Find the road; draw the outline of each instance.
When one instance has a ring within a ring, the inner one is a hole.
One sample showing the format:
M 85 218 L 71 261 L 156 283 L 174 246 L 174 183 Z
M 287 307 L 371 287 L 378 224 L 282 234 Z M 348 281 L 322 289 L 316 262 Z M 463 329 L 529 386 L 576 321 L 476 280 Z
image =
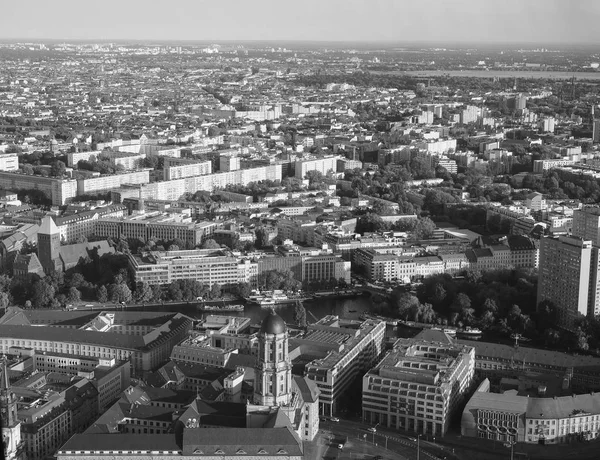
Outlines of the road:
M 329 433 L 338 438 L 347 437 L 349 443 L 354 442 L 358 443 L 365 442 L 384 448 L 388 455 L 383 454 L 385 459 L 386 457 L 398 459 L 398 456 L 411 460 L 417 460 L 417 443 L 411 440 L 409 435 L 404 435 L 397 432 L 383 431 L 378 428 L 376 433 L 371 433 L 366 430 L 366 425 L 359 422 L 344 420 L 340 420 L 340 422 L 320 421 L 320 427 L 324 432 Z M 450 460 L 453 456 L 440 453 L 439 446 L 434 446 L 429 442 L 422 440 L 420 442 L 420 460 L 441 460 L 446 457 Z M 331 458 L 342 458 L 335 451 L 337 444 L 331 446 L 325 457 L 334 456 Z M 356 456 L 353 458 L 365 458 Z

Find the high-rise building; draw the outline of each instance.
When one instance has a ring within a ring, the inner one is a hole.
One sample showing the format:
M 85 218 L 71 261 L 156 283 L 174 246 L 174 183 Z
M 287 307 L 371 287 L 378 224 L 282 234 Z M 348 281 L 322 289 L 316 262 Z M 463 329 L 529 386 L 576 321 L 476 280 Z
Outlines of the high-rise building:
M 593 122 L 593 142 L 596 143 L 600 142 L 600 119 L 594 119 Z
M 600 246 L 600 207 L 596 206 L 587 206 L 573 211 L 573 220 L 572 235 L 587 240 L 591 240 L 594 246 Z
M 564 236 L 542 238 L 540 246 L 540 256 L 537 298 L 538 304 L 545 300 L 551 301 L 557 308 L 558 320 L 559 325 L 568 328 L 572 326 L 575 319 L 580 315 L 588 315 L 595 310 L 594 305 L 590 305 L 590 284 L 592 280 L 592 241 L 574 237 Z

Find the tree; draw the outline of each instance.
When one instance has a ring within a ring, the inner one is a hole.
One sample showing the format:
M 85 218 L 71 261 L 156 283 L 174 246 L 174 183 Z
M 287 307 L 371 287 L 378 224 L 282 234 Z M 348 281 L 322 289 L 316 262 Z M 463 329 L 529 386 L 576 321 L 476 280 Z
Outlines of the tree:
M 409 293 L 401 293 L 397 298 L 395 303 L 396 313 L 397 315 L 406 320 L 414 311 L 419 309 L 420 303 L 418 298 Z
M 32 296 L 31 300 L 34 308 L 43 308 L 47 307 L 55 295 L 55 291 L 54 287 L 43 280 L 38 280 L 33 284 L 32 289 Z
M 299 301 L 297 301 L 295 306 L 294 313 L 294 322 L 301 327 L 304 328 L 307 326 L 307 319 L 306 310 L 302 303 Z
M 265 228 L 263 227 L 258 227 L 255 231 L 255 245 L 257 249 L 262 249 L 271 246 L 270 240 L 269 238 L 269 234 Z
M 159 302 L 163 300 L 164 295 L 160 285 L 153 285 L 151 286 L 152 296 L 151 301 L 154 302 Z
M 213 284 L 210 290 L 210 297 L 214 299 L 220 298 L 222 294 L 222 288 L 220 284 L 216 283 L 214 284 Z
M 235 294 L 242 298 L 246 298 L 250 296 L 252 292 L 252 287 L 249 283 L 245 282 L 240 282 L 242 283 L 238 283 L 235 287 Z
M 59 160 L 55 161 L 51 164 L 50 175 L 54 177 L 63 177 L 66 172 L 66 167 L 65 163 Z
M 71 287 L 68 292 L 67 301 L 72 304 L 79 302 L 81 299 L 81 292 L 75 287 Z
M 5 309 L 9 306 L 10 302 L 10 297 L 8 293 L 6 292 L 0 292 L 0 309 Z
M 204 249 L 220 249 L 221 246 L 213 239 L 208 239 L 202 244 L 201 248 Z
M 451 305 L 451 311 L 461 314 L 464 310 L 471 308 L 471 301 L 468 295 L 464 293 L 458 293 L 455 298 Z
M 34 170 L 32 166 L 28 164 L 26 164 L 22 166 L 22 170 L 24 174 L 29 175 L 34 175 Z
M 436 227 L 435 223 L 429 218 L 425 216 L 425 218 L 418 219 L 413 231 L 413 237 L 416 239 L 427 239 L 431 238 Z
M 136 292 L 136 300 L 143 303 L 148 302 L 152 299 L 153 295 L 153 293 L 151 287 L 148 282 L 141 282 L 138 286 Z
M 108 302 L 108 291 L 105 285 L 101 285 L 97 290 L 96 293 L 96 297 L 98 302 L 103 303 L 103 304 Z
M 130 303 L 132 300 L 132 294 L 130 288 L 124 283 L 115 284 L 110 284 L 109 291 L 110 299 L 116 303 Z

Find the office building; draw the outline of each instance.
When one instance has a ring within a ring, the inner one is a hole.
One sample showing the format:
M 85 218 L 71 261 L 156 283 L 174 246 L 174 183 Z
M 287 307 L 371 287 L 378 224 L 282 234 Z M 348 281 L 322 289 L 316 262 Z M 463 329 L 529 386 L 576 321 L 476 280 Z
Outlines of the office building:
M 142 312 L 99 312 L 93 315 L 85 311 L 57 311 L 25 310 L 15 307 L 10 307 L 0 321 L 0 344 L 2 353 L 8 353 L 11 347 L 26 347 L 41 352 L 65 353 L 77 356 L 85 356 L 129 361 L 133 376 L 141 376 L 153 370 L 168 359 L 173 347 L 187 336 L 187 332 L 192 328 L 192 320 L 185 315 Z M 69 327 L 60 327 L 68 321 Z
M 468 391 L 473 379 L 475 366 L 475 351 L 473 347 L 454 344 L 443 332 L 439 331 L 439 339 L 429 332 L 412 339 L 398 339 L 393 348 L 376 367 L 368 371 L 363 378 L 363 421 L 371 425 L 377 424 L 392 429 L 444 437 L 448 429 L 451 417 Z
M 142 254 L 128 254 L 129 262 L 129 267 L 136 282 L 147 282 L 152 285 L 160 285 L 169 284 L 174 281 L 184 279 L 194 279 L 203 284 L 210 286 L 217 284 L 224 287 L 242 282 L 250 282 L 256 279 L 258 272 L 257 264 L 248 260 L 239 260 L 235 257 L 221 250 L 204 249 L 200 250 L 154 251 Z
M 192 248 L 203 243 L 206 239 L 210 237 L 221 224 L 213 222 L 208 225 L 201 223 L 191 223 L 191 216 L 175 213 L 166 214 L 158 212 L 147 212 L 120 218 L 101 218 L 96 221 L 94 235 L 106 238 L 109 237 L 117 239 L 123 236 L 130 239 L 138 239 L 146 241 L 152 238 L 163 241 L 182 240 L 187 246 Z
M 542 238 L 540 244 L 540 254 L 537 299 L 538 304 L 545 300 L 551 301 L 557 308 L 558 318 L 558 324 L 563 327 L 570 328 L 578 317 L 594 313 L 596 306 L 588 301 L 593 272 L 592 241 L 579 238 L 564 236 Z M 596 298 L 595 292 L 593 298 Z
M 576 442 L 596 440 L 600 434 L 600 393 L 592 393 L 553 397 L 534 397 L 523 394 L 517 394 L 513 391 L 502 393 L 490 393 L 490 381 L 485 379 L 468 402 L 463 412 L 461 422 L 461 435 L 503 442 L 511 441 L 532 444 L 570 444 Z
M 58 217 L 53 217 L 54 222 L 59 232 L 61 243 L 74 243 L 95 234 L 96 230 L 96 224 L 100 218 L 121 218 L 125 216 L 127 211 L 126 207 L 122 205 L 109 205 L 88 211 L 84 211 L 73 214 L 65 215 Z
M 73 434 L 86 428 L 98 416 L 97 390 L 87 379 L 78 377 L 71 379 L 65 379 L 51 373 L 38 373 L 14 383 L 10 386 L 10 390 L 18 399 L 18 405 L 17 416 L 20 421 L 21 436 L 25 455 L 28 460 L 42 460 L 53 456 L 63 443 L 67 441 Z
M 315 382 L 320 391 L 319 404 L 319 414 L 327 416 L 331 416 L 339 411 L 338 402 L 340 397 L 350 386 L 356 377 L 370 369 L 380 358 L 382 353 L 386 325 L 384 321 L 374 320 L 356 321 L 343 319 L 336 316 L 326 316 L 316 323 L 309 325 L 307 331 L 290 340 L 290 348 L 296 359 L 301 359 L 304 353 L 312 359 L 305 367 L 304 375 Z

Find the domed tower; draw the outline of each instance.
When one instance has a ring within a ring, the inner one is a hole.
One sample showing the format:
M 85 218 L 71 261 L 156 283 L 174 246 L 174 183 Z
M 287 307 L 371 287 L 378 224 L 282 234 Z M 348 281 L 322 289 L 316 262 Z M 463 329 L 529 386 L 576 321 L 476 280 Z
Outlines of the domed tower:
M 288 334 L 285 321 L 272 310 L 268 316 L 263 320 L 258 338 L 259 342 L 259 354 L 255 370 L 256 376 L 255 380 L 254 397 L 255 403 L 259 405 L 276 406 L 288 405 L 291 400 L 292 393 L 291 364 L 288 353 Z

